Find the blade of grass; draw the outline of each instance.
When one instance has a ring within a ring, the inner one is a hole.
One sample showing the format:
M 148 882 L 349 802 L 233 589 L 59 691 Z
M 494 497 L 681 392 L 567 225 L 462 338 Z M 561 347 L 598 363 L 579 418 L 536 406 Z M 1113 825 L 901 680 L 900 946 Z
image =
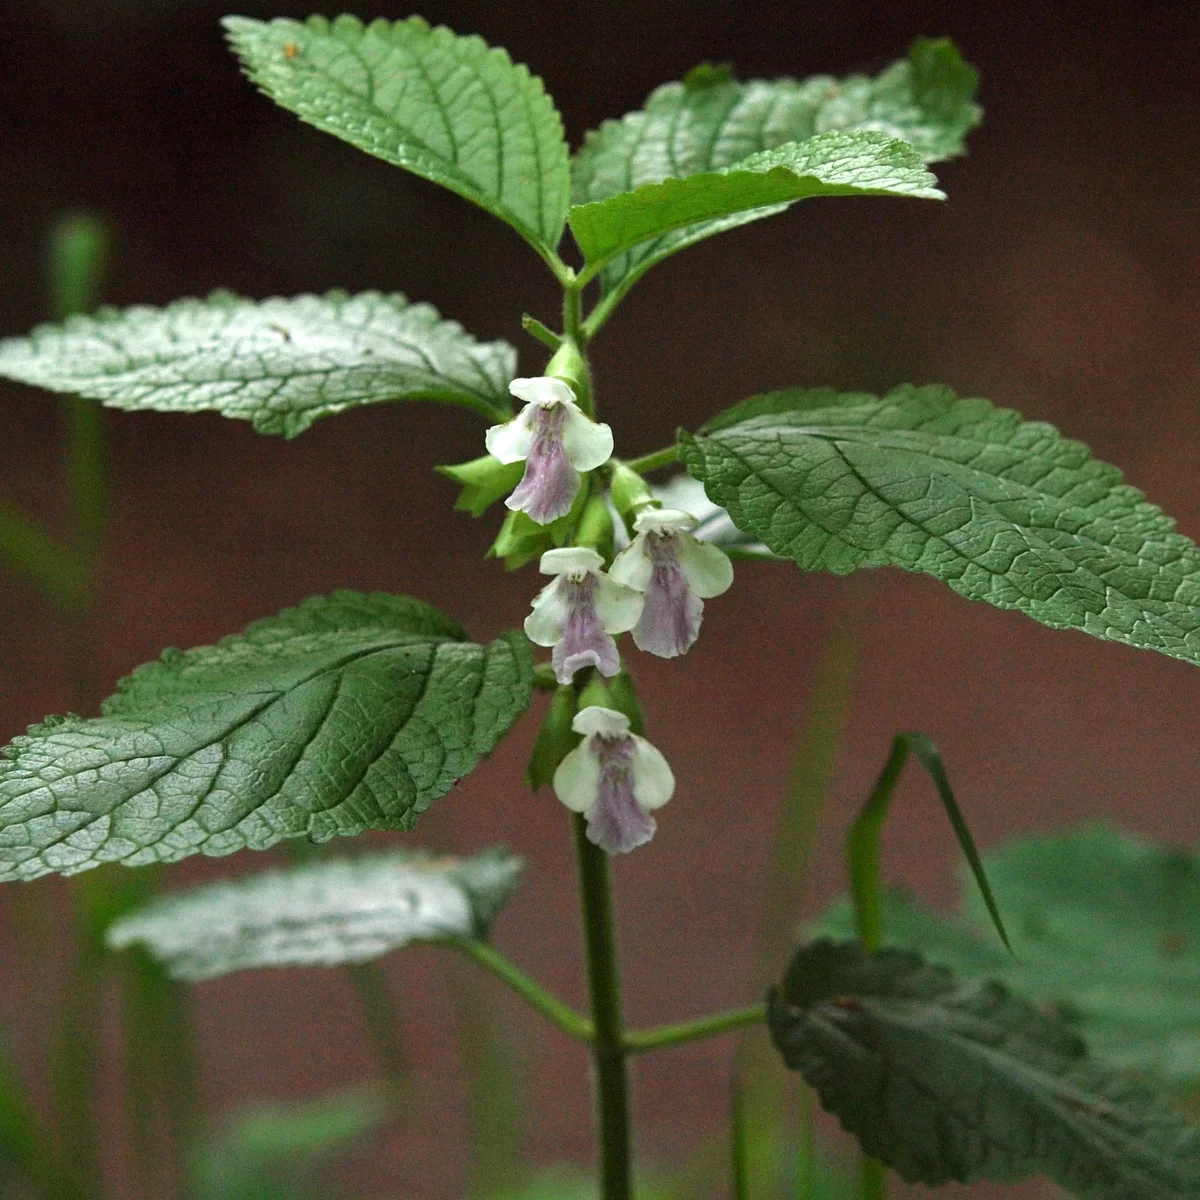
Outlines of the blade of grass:
M 791 951 L 828 793 L 837 765 L 857 675 L 861 644 L 870 609 L 870 577 L 861 574 L 841 581 L 834 599 L 828 633 L 813 675 L 807 710 L 800 729 L 772 849 L 767 888 L 758 937 L 756 984 L 762 994 L 776 981 Z M 748 1176 L 750 1198 L 778 1196 L 787 1135 L 785 1113 L 788 1095 L 797 1085 L 779 1066 L 778 1057 L 764 1033 L 755 1030 L 745 1038 L 739 1050 L 746 1118 L 756 1135 L 750 1141 Z

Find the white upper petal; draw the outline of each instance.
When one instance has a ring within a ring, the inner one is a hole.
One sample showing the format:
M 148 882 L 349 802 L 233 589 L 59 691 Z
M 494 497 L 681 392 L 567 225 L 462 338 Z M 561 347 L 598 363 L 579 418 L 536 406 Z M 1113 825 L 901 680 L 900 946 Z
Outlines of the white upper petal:
M 723 594 L 731 586 L 734 576 L 732 564 L 727 554 L 716 546 L 698 541 L 688 534 L 681 534 L 679 540 L 679 563 L 694 593 L 703 600 Z
M 606 424 L 593 421 L 572 404 L 568 411 L 563 433 L 563 445 L 569 461 L 578 471 L 590 471 L 606 463 L 612 456 L 614 444 L 611 428 Z
M 485 444 L 487 452 L 504 464 L 509 464 L 527 458 L 533 446 L 534 436 L 532 421 L 532 410 L 526 408 L 512 420 L 506 423 L 490 427 L 485 433 Z
M 636 745 L 632 761 L 633 791 L 638 804 L 648 811 L 661 807 L 672 797 L 675 789 L 675 778 L 667 761 L 660 751 L 644 738 L 636 735 L 631 735 Z
M 646 534 L 640 532 L 627 548 L 616 556 L 608 573 L 611 580 L 640 592 L 644 592 L 649 585 L 653 569 L 653 565 L 646 547 Z
M 593 807 L 597 800 L 600 780 L 600 768 L 598 758 L 590 749 L 589 740 L 585 741 L 566 755 L 556 770 L 553 779 L 553 788 L 560 801 L 571 810 L 582 813 Z
M 645 602 L 642 593 L 614 581 L 601 573 L 595 597 L 595 611 L 605 631 L 610 634 L 628 632 L 638 623 Z
M 525 633 L 534 644 L 546 647 L 554 646 L 561 640 L 568 613 L 568 605 L 563 593 L 560 580 L 556 579 L 541 590 L 532 602 L 532 610 L 524 622 Z
M 679 509 L 665 508 L 644 508 L 635 517 L 634 528 L 637 533 L 656 532 L 689 532 L 696 527 L 697 521 L 690 513 Z
M 572 724 L 573 731 L 587 736 L 598 735 L 609 738 L 624 736 L 629 733 L 630 721 L 628 717 L 619 711 L 602 706 L 593 705 L 580 710 L 573 719 Z
M 541 556 L 539 567 L 541 573 L 549 575 L 564 575 L 574 573 L 598 571 L 604 560 L 599 553 L 589 547 L 563 547 L 547 551 Z
M 512 380 L 509 386 L 510 393 L 528 404 L 543 407 L 555 404 L 565 404 L 575 408 L 576 403 L 575 394 L 564 380 L 548 377 L 519 378 Z
M 701 483 L 684 472 L 674 476 L 662 484 L 651 485 L 652 494 L 668 507 L 674 507 L 694 515 L 699 522 L 704 522 L 714 515 L 725 511 L 709 499 Z

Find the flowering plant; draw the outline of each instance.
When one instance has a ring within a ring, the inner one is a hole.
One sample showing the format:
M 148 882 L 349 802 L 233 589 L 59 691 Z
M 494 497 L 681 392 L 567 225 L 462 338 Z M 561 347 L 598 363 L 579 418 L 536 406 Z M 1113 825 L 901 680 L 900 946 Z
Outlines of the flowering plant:
M 1063 628 L 1200 664 L 1200 550 L 1112 469 L 1048 426 L 939 386 L 900 386 L 883 396 L 799 387 L 744 399 L 653 454 L 630 456 L 626 432 L 599 421 L 588 350 L 638 279 L 663 259 L 701 240 L 815 197 L 944 198 L 928 165 L 959 154 L 979 118 L 974 73 L 948 41 L 923 40 L 877 78 L 745 81 L 708 64 L 655 91 L 643 110 L 593 131 L 573 156 L 542 82 L 500 50 L 417 19 L 372 22 L 227 19 L 232 49 L 263 92 L 310 124 L 462 196 L 508 224 L 543 261 L 563 291 L 559 329 L 526 315 L 521 324 L 543 351 L 538 375 L 516 378 L 516 351 L 483 341 L 397 292 L 250 301 L 227 294 L 122 312 L 63 302 L 61 323 L 0 344 L 0 375 L 71 396 L 88 422 L 96 402 L 125 409 L 223 413 L 285 438 L 357 405 L 409 399 L 463 406 L 487 421 L 477 459 L 438 468 L 462 487 L 457 508 L 488 520 L 503 500 L 492 556 L 546 575 L 521 629 L 479 645 L 450 617 L 412 598 L 334 590 L 209 646 L 165 654 L 125 679 L 97 717 L 50 717 L 8 746 L 0 768 L 0 880 L 23 881 L 116 863 L 132 868 L 291 843 L 308 847 L 371 830 L 404 831 L 486 758 L 535 701 L 543 710 L 527 776 L 572 814 L 591 1011 L 576 1012 L 497 952 L 487 938 L 522 869 L 503 849 L 450 860 L 410 849 L 348 861 L 307 856 L 290 869 L 161 897 L 106 885 L 94 895 L 93 948 L 130 954 L 166 1046 L 181 1002 L 174 983 L 259 967 L 318 963 L 351 967 L 375 1031 L 394 1109 L 404 1074 L 373 958 L 414 942 L 443 944 L 485 967 L 593 1056 L 600 1195 L 623 1200 L 635 1194 L 627 1075 L 632 1056 L 766 1024 L 779 1057 L 861 1143 L 860 1172 L 842 1193 L 883 1197 L 889 1171 L 926 1184 L 1048 1177 L 1084 1200 L 1180 1200 L 1200 1194 L 1200 1134 L 1167 1096 L 1200 1081 L 1196 1016 L 1184 1002 L 1150 1016 L 1087 990 L 1094 961 L 1066 971 L 1052 935 L 1008 914 L 1060 912 L 1079 875 L 1046 883 L 1045 856 L 1103 861 L 1139 900 L 1146 925 L 1200 896 L 1200 873 L 1160 852 L 1102 836 L 981 858 L 935 747 L 919 733 L 901 734 L 847 841 L 852 897 L 773 964 L 775 985 L 742 1008 L 639 1031 L 623 1023 L 609 863 L 656 837 L 657 811 L 673 799 L 671 823 L 694 811 L 647 729 L 634 683 L 639 653 L 679 660 L 701 638 L 704 606 L 736 586 L 736 561 L 756 557 L 839 574 L 895 566 L 936 577 L 960 594 Z M 978 904 L 973 924 L 940 920 L 881 890 L 879 838 L 897 780 L 912 756 L 929 772 L 967 861 Z M 30 1116 L 13 1145 L 30 1185 L 43 1196 L 98 1196 L 95 1157 L 55 1156 Z M 776 1176 L 755 1180 L 755 1142 L 772 1124 L 743 1072 L 734 1091 L 733 1188 L 738 1196 L 775 1194 Z M 85 597 L 90 548 L 85 539 L 51 572 L 70 601 Z M 809 1138 L 794 1151 L 799 1195 L 818 1194 Z M 62 270 L 87 274 L 88 246 L 81 242 Z

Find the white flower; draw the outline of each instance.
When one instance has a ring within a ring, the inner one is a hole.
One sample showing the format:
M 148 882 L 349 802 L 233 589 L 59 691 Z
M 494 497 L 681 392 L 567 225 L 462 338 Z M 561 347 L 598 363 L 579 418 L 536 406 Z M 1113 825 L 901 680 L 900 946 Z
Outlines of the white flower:
M 722 594 L 731 586 L 734 571 L 727 555 L 716 546 L 698 541 L 691 533 L 697 521 L 683 510 L 646 508 L 634 520 L 635 538 L 631 544 L 615 558 L 609 573 L 612 579 L 645 594 L 644 608 L 632 634 L 635 643 L 641 650 L 666 658 L 684 654 L 697 639 L 702 618 L 703 600 Z
M 600 571 L 604 559 L 595 551 L 581 546 L 545 551 L 540 560 L 541 573 L 557 577 L 532 600 L 533 610 L 523 623 L 526 634 L 534 644 L 554 648 L 552 662 L 559 683 L 570 683 L 576 671 L 591 665 L 610 678 L 620 671 L 620 659 L 611 634 L 625 632 L 635 626 L 641 613 L 643 600 L 638 592 L 612 581 Z
M 535 522 L 545 525 L 569 513 L 581 484 L 580 472 L 593 470 L 608 461 L 614 448 L 610 426 L 592 421 L 579 408 L 572 389 L 565 381 L 550 376 L 514 379 L 509 386 L 510 392 L 527 405 L 512 421 L 489 428 L 484 439 L 489 453 L 504 464 L 525 460 L 524 478 L 505 502 L 508 508 L 526 512 Z
M 565 756 L 554 774 L 553 788 L 563 805 L 587 817 L 587 838 L 611 854 L 628 852 L 651 840 L 657 825 L 650 813 L 665 804 L 673 794 L 676 780 L 663 754 L 644 738 L 630 733 L 630 720 L 618 711 L 594 705 L 577 713 L 572 724 L 573 730 L 586 736 L 583 742 Z

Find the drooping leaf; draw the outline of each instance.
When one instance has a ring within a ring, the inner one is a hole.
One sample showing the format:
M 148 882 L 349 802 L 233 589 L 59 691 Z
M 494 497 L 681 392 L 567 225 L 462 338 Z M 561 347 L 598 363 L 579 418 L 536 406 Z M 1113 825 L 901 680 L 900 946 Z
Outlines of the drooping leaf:
M 265 1102 L 225 1118 L 212 1136 L 194 1150 L 189 1167 L 189 1194 L 200 1200 L 307 1200 L 319 1194 L 325 1200 L 332 1197 L 326 1184 L 319 1192 L 309 1186 L 322 1161 L 343 1152 L 384 1124 L 389 1113 L 385 1089 L 372 1085 L 359 1085 L 300 1100 Z
M 498 848 L 467 859 L 437 857 L 405 850 L 355 859 L 318 860 L 283 871 L 274 871 L 167 896 L 118 921 L 108 932 L 108 945 L 117 951 L 140 943 L 176 978 L 194 981 L 254 968 L 314 965 L 324 967 L 369 961 L 408 944 L 445 937 L 482 937 L 515 888 L 523 868 L 523 861 Z
M 723 68 L 697 68 L 682 82 L 661 86 L 649 97 L 643 109 L 590 133 L 572 165 L 572 204 L 582 206 L 672 178 L 680 178 L 727 169 L 750 156 L 832 131 L 868 130 L 909 142 L 926 163 L 961 154 L 966 133 L 979 122 L 981 113 L 973 98 L 977 77 L 948 40 L 915 42 L 907 58 L 893 65 L 876 78 L 854 76 L 839 80 L 823 75 L 800 82 L 790 79 L 738 82 Z M 687 226 L 644 243 L 613 261 L 601 275 L 605 292 L 623 294 L 646 270 L 672 253 L 712 235 L 784 210 L 783 205 L 770 205 Z
M 401 294 L 344 294 L 250 301 L 222 292 L 203 300 L 181 300 L 163 308 L 104 309 L 92 317 L 77 317 L 0 343 L 0 376 L 58 392 L 87 397 L 115 408 L 172 412 L 213 411 L 251 421 L 258 432 L 294 437 L 322 417 L 364 404 L 395 400 L 428 400 L 466 406 L 495 421 L 508 419 L 507 386 L 516 370 L 516 351 L 505 342 L 476 342 L 455 322 L 442 320 L 429 304 L 412 304 Z
M 740 528 L 807 570 L 827 569 L 842 575 L 862 566 L 897 566 L 937 577 L 964 597 L 1023 612 L 1052 628 L 1081 630 L 1096 637 L 1200 663 L 1200 550 L 1111 466 L 1093 459 L 1083 444 L 1063 438 L 1052 426 L 936 386 L 903 386 L 883 397 L 825 389 L 784 391 L 754 398 L 717 417 L 696 435 L 681 435 L 686 467 Z
M 572 232 L 590 267 L 595 268 L 643 242 L 704 221 L 720 220 L 766 206 L 785 206 L 802 199 L 821 196 L 877 195 L 943 199 L 933 175 L 925 169 L 922 158 L 910 144 L 875 131 L 833 131 L 751 155 L 730 167 L 642 185 L 639 189 L 571 208 L 569 218 Z
M 1008 917 L 1017 957 L 998 948 L 970 887 L 965 887 L 962 913 L 952 918 L 935 913 L 899 891 L 885 894 L 884 935 L 888 945 L 921 952 L 926 958 L 971 978 L 994 978 L 1009 984 L 1020 994 L 1044 1004 L 1085 1038 L 1095 1051 L 1118 1066 L 1142 1070 L 1164 1086 L 1182 1090 L 1200 1087 L 1200 861 L 1192 852 L 1143 842 L 1108 827 L 1092 826 L 1017 840 L 984 856 L 984 865 Z M 848 903 L 839 903 L 818 921 L 817 930 L 831 937 L 853 936 L 853 917 Z
M 304 22 L 282 19 L 265 22 L 230 16 L 224 23 L 233 48 L 251 79 L 271 98 L 307 122 L 375 156 L 450 189 L 506 221 L 544 254 L 554 250 L 561 238 L 569 196 L 569 156 L 559 116 L 540 79 L 510 59 L 505 50 L 489 48 L 478 36 L 461 37 L 416 17 L 394 22 L 377 20 L 365 25 L 355 17 L 341 16 L 331 21 L 315 16 Z
M 457 625 L 420 601 L 386 595 L 340 592 L 307 601 L 214 646 L 165 653 L 161 661 L 138 668 L 105 704 L 100 719 L 52 718 L 11 743 L 0 762 L 0 879 L 31 879 L 51 871 L 70 874 L 109 860 L 132 865 L 269 847 L 284 838 L 303 836 L 319 841 L 372 829 L 405 829 L 488 753 L 529 703 L 533 661 L 524 636 L 507 633 L 486 646 L 473 645 Z
M 927 965 L 915 954 L 888 949 L 868 955 L 855 943 L 818 942 L 798 952 L 769 1011 L 772 1035 L 787 1065 L 803 1073 L 823 1102 L 860 1141 L 865 1152 L 895 1168 L 905 1180 L 933 1185 L 986 1179 L 1010 1183 L 1044 1174 L 1083 1200 L 1186 1200 L 1200 1193 L 1200 1130 L 1142 1083 L 1091 1057 L 1081 1039 L 996 982 L 958 982 L 947 969 Z

